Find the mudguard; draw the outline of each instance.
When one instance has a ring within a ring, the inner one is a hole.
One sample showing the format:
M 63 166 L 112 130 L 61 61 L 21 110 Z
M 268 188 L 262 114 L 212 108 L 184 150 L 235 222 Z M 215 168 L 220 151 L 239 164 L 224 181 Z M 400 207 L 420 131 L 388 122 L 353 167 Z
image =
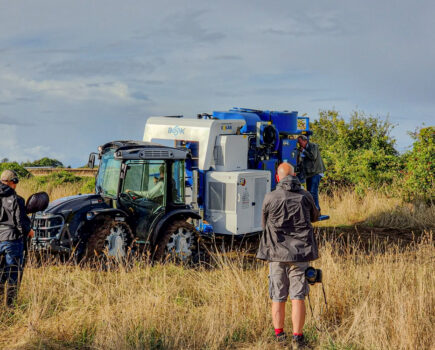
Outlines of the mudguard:
M 165 227 L 167 223 L 171 222 L 175 219 L 179 219 L 186 220 L 187 218 L 200 219 L 201 219 L 201 216 L 195 211 L 191 209 L 179 209 L 171 211 L 163 216 L 158 222 L 155 227 L 152 231 L 152 237 L 151 241 L 153 245 L 156 243 L 158 237 L 161 230 Z
M 88 221 L 92 221 L 99 216 L 103 215 L 107 215 L 119 217 L 121 216 L 127 218 L 128 214 L 124 211 L 119 209 L 113 208 L 99 208 L 88 211 L 87 216 Z

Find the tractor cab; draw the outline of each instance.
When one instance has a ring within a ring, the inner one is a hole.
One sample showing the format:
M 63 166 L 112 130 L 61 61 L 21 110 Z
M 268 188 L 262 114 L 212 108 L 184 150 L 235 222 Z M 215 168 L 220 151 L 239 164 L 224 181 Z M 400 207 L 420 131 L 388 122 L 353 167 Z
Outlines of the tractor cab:
M 185 159 L 191 155 L 187 150 L 163 146 L 155 143 L 141 142 L 130 142 L 124 141 L 108 143 L 100 147 L 98 156 L 100 160 L 99 168 L 96 178 L 96 193 L 98 194 L 114 207 L 128 213 L 130 225 L 135 231 L 135 236 L 141 239 L 147 239 L 153 224 L 156 218 L 174 210 L 188 208 L 185 204 Z M 93 166 L 93 158 L 91 154 L 89 165 Z

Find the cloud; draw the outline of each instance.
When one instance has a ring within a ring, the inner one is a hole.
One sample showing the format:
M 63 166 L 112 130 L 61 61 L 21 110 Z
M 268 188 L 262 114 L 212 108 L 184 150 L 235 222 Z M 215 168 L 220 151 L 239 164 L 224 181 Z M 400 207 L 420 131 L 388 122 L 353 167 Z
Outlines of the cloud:
M 399 0 L 392 7 L 390 3 L 371 0 L 359 3 L 334 0 L 328 1 L 293 2 L 286 0 L 278 0 L 266 3 L 260 0 L 206 2 L 202 1 L 176 2 L 169 0 L 151 0 L 145 3 L 137 0 L 95 0 L 90 7 L 87 0 L 78 0 L 59 5 L 47 0 L 40 0 L 37 7 L 25 2 L 9 2 L 0 13 L 0 105 L 4 123 L 0 127 L 18 127 L 15 142 L 24 148 L 30 148 L 28 139 L 36 134 L 48 150 L 55 149 L 67 156 L 61 161 L 84 163 L 87 153 L 99 144 L 115 138 L 140 138 L 147 115 L 189 115 L 237 106 L 260 108 L 297 110 L 315 117 L 320 109 L 335 107 L 344 117 L 359 106 L 370 114 L 391 115 L 392 122 L 401 121 L 395 132 L 401 144 L 410 143 L 405 130 L 412 130 L 420 121 L 433 122 L 435 86 L 433 64 L 435 57 L 433 13 L 435 9 L 435 2 L 424 0 L 415 3 Z
M 232 55 L 228 54 L 229 55 L 218 55 L 211 58 L 215 60 L 230 61 L 240 61 L 244 59 L 240 56 L 236 55 Z
M 311 12 L 298 12 L 290 17 L 285 21 L 281 21 L 268 28 L 264 29 L 262 33 L 281 36 L 292 36 L 296 37 L 307 36 L 314 36 L 318 35 L 323 36 L 335 36 L 344 34 L 345 31 L 339 20 L 339 15 L 337 11 L 315 11 Z
M 20 142 L 18 135 L 19 128 L 20 124 L 11 125 L 3 125 L 0 129 L 0 140 L 1 158 L 7 158 L 12 161 L 22 162 L 25 161 L 39 159 L 45 157 L 49 157 L 59 159 L 65 158 L 64 155 L 57 152 L 52 152 L 50 148 L 42 145 L 23 146 L 22 142 Z
M 109 60 L 101 58 L 100 59 L 86 60 L 74 59 L 76 60 L 66 60 L 59 62 L 48 64 L 41 74 L 47 76 L 65 76 L 72 77 L 77 76 L 81 77 L 98 76 L 112 76 L 127 75 L 148 74 L 155 70 L 154 64 L 150 62 L 145 63 L 128 60 Z
M 207 15 L 210 11 L 203 10 L 185 11 L 180 11 L 167 17 L 163 22 L 165 24 L 164 28 L 156 32 L 158 33 L 191 40 L 196 44 L 200 43 L 213 44 L 223 40 L 227 36 L 222 32 L 214 31 L 207 29 L 203 22 L 207 23 Z
M 128 84 L 118 81 L 108 82 L 104 80 L 95 82 L 95 79 L 78 78 L 67 80 L 41 80 L 29 79 L 10 72 L 4 72 L 0 77 L 0 100 L 6 101 L 13 99 L 20 101 L 30 101 L 35 99 L 36 97 L 61 99 L 71 101 L 86 101 L 99 100 L 113 103 L 117 101 L 120 102 L 133 102 L 136 100 L 151 100 L 140 92 L 135 91 L 129 88 Z
M 0 125 L 2 125 L 2 129 L 5 125 L 10 126 L 30 126 L 34 125 L 34 122 L 24 121 L 17 120 L 13 118 L 9 117 L 1 116 L 0 114 Z
M 149 97 L 145 94 L 143 92 L 137 91 L 132 93 L 131 92 L 131 97 L 136 99 L 146 101 L 150 101 Z
M 350 100 L 346 97 L 322 97 L 318 98 L 314 98 L 309 101 L 316 102 L 331 102 L 342 101 L 346 101 Z

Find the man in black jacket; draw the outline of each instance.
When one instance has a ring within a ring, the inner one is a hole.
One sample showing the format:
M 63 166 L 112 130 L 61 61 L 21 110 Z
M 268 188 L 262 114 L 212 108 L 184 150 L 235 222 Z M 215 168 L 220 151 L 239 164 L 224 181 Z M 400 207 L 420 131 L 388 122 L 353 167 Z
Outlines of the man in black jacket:
M 265 197 L 263 204 L 263 233 L 261 237 L 257 258 L 269 261 L 269 290 L 272 301 L 272 319 L 278 341 L 286 342 L 286 335 L 283 330 L 285 315 L 285 303 L 289 295 L 292 302 L 293 348 L 298 349 L 303 348 L 305 341 L 302 331 L 304 326 L 306 310 L 304 300 L 309 291 L 305 275 L 309 262 L 318 258 L 318 250 L 311 223 L 318 220 L 319 212 L 310 193 L 302 189 L 299 180 L 295 176 L 293 167 L 287 163 L 282 163 L 279 167 L 277 173 L 279 183 L 275 191 L 268 193 Z
M 300 135 L 298 138 L 298 143 L 302 150 L 300 154 L 302 167 L 305 178 L 307 189 L 312 195 L 317 208 L 320 212 L 320 209 L 318 193 L 320 181 L 323 176 L 326 169 L 320 154 L 319 148 L 317 144 L 309 142 L 308 138 L 304 135 Z
M 6 295 L 6 304 L 10 307 L 13 303 L 18 291 L 18 285 L 22 269 L 24 245 L 24 237 L 33 235 L 33 230 L 31 230 L 31 224 L 26 212 L 24 199 L 16 194 L 15 189 L 19 180 L 17 174 L 11 170 L 6 170 L 1 174 L 0 193 L 0 257 L 1 261 L 0 278 L 0 297 L 3 305 L 4 301 L 4 295 Z

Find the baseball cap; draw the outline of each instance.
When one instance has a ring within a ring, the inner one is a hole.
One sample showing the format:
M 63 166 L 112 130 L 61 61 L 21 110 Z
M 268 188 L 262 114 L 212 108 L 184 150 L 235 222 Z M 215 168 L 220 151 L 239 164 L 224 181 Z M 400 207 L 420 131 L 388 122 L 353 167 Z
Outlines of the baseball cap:
M 15 183 L 19 183 L 17 182 L 19 181 L 18 176 L 16 172 L 12 170 L 7 170 L 9 169 L 5 170 L 4 170 L 1 175 L 1 181 L 11 181 Z

